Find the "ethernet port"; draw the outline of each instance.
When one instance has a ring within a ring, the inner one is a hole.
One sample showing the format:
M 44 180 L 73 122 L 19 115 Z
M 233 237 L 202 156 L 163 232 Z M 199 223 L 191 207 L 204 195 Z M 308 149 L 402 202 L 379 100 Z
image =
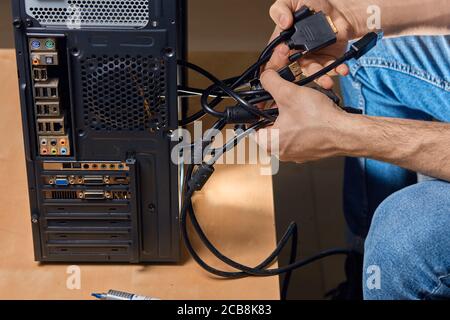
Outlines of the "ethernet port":
M 38 125 L 38 133 L 41 135 L 59 135 L 64 134 L 65 130 L 64 124 L 65 122 L 64 117 L 61 117 L 57 118 L 39 118 L 37 119 Z
M 61 123 L 56 122 L 54 123 L 53 124 L 53 132 L 56 133 L 62 132 L 62 131 L 64 127 Z
M 56 88 L 50 88 L 50 97 L 54 98 L 58 97 L 57 90 Z

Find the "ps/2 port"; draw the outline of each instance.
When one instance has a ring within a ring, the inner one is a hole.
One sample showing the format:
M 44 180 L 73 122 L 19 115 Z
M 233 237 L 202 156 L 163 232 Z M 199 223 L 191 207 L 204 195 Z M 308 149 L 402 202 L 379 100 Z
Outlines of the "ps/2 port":
M 50 39 L 45 42 L 45 47 L 48 49 L 54 49 L 55 47 L 55 42 L 52 40 Z
M 34 49 L 39 49 L 41 46 L 41 44 L 39 40 L 33 40 L 31 43 L 31 48 Z

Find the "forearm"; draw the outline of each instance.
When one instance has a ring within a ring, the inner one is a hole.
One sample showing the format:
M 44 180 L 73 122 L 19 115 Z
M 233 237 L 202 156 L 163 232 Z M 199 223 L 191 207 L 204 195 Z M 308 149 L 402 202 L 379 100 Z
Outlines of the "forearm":
M 369 158 L 391 163 L 413 171 L 444 180 L 450 181 L 450 124 L 444 123 L 419 121 L 350 115 L 345 117 L 340 131 L 345 133 L 340 137 L 338 153 L 345 156 Z
M 381 27 L 387 36 L 397 34 L 409 29 L 423 27 L 432 28 L 449 29 L 450 13 L 450 2 L 447 0 L 403 0 L 399 1 L 389 0 L 329 0 L 348 18 L 355 29 L 355 36 L 360 37 L 369 31 L 367 22 L 370 15 L 368 8 L 373 5 L 378 6 L 381 10 Z

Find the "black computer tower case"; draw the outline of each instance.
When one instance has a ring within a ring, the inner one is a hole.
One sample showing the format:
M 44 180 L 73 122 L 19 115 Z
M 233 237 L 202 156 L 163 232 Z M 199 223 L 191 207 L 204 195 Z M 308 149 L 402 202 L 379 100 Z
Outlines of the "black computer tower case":
M 38 262 L 177 262 L 179 258 L 179 167 L 171 161 L 171 150 L 175 143 L 171 138 L 171 132 L 178 127 L 179 105 L 177 99 L 177 86 L 183 79 L 177 68 L 177 59 L 184 58 L 186 50 L 185 39 L 185 0 L 12 0 L 23 125 L 35 256 Z

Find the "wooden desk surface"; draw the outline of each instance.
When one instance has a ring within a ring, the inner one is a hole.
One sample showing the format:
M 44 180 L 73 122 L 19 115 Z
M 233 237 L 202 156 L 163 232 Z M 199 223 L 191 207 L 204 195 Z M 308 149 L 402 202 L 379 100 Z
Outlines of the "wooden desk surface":
M 30 217 L 26 181 L 26 175 L 18 94 L 15 57 L 13 50 L 0 50 L 0 72 L 2 81 L 0 88 L 0 178 L 0 299 L 89 299 L 91 293 L 113 289 L 157 297 L 163 299 L 279 299 L 279 289 L 278 278 L 252 278 L 237 280 L 224 280 L 215 278 L 206 273 L 185 253 L 181 265 L 81 265 L 81 290 L 69 290 L 66 286 L 68 265 L 40 265 L 34 261 L 33 254 Z M 244 263 L 255 265 L 261 261 L 272 251 L 276 241 L 274 222 L 272 190 L 272 182 L 270 177 L 259 175 L 259 166 L 221 166 L 204 191 L 196 197 L 195 204 L 198 210 L 200 220 L 213 241 L 226 253 Z M 239 184 L 228 184 L 229 181 L 239 181 Z M 221 266 L 212 259 L 209 259 L 214 265 Z

